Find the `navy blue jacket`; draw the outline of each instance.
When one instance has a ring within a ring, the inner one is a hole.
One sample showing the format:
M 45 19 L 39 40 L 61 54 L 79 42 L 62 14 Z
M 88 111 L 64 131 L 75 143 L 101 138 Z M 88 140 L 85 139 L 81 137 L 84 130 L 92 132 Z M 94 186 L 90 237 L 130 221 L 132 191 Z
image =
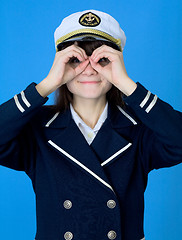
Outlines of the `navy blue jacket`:
M 109 103 L 108 116 L 90 147 L 72 118 L 69 110 L 54 114 L 51 109 L 43 105 L 48 99 L 40 96 L 36 90 L 34 82 L 23 91 L 7 102 L 0 106 L 0 164 L 13 169 L 26 172 L 32 182 L 36 197 L 37 231 L 36 240 L 61 240 L 65 239 L 84 240 L 104 240 L 108 239 L 125 240 L 139 240 L 144 238 L 143 225 L 144 199 L 144 192 L 146 188 L 148 174 L 151 170 L 175 165 L 182 162 L 182 114 L 145 89 L 141 84 L 137 83 L 137 88 L 132 95 L 124 99 L 126 107 L 122 109 Z

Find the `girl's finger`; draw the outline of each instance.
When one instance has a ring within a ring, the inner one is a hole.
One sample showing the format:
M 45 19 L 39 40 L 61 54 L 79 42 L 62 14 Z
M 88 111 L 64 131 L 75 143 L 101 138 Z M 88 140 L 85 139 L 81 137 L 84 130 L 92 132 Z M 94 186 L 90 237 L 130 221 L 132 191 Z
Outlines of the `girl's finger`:
M 100 73 L 101 72 L 103 71 L 103 66 L 102 68 L 100 64 L 95 62 L 90 58 L 89 57 L 89 62 L 90 60 L 91 65 L 96 71 Z
M 91 57 L 91 59 L 95 62 L 99 62 L 99 60 L 103 58 L 107 58 L 110 62 L 113 62 L 117 57 L 118 59 L 118 55 L 117 55 L 114 53 L 104 51 L 104 52 L 97 53 L 94 57 Z
M 105 51 L 114 53 L 116 50 L 106 45 L 102 45 L 102 46 L 95 49 L 92 54 L 91 57 L 94 58 L 95 56 L 96 55 L 101 52 Z
M 76 76 L 78 75 L 85 70 L 85 69 L 89 63 L 89 59 L 86 60 L 82 62 L 75 68 Z
M 72 45 L 68 48 L 76 51 L 77 51 L 83 56 L 85 60 L 89 57 L 87 56 L 85 50 L 76 45 L 76 43 Z
M 75 46 L 76 45 L 72 45 L 59 52 L 57 53 L 59 53 L 61 58 L 65 56 L 69 56 L 70 58 L 75 56 L 76 57 L 75 53 L 76 54 L 77 53 L 78 53 L 80 57 L 78 59 L 81 61 L 85 60 L 86 59 L 87 59 L 83 51 Z M 69 61 L 68 57 L 67 59 L 66 57 L 66 61 Z M 74 55 L 72 55 L 73 53 L 74 53 Z
M 80 62 L 85 61 L 85 59 L 83 55 L 83 54 L 78 51 L 77 51 L 74 49 L 71 50 L 65 54 L 64 55 L 65 59 L 64 62 L 67 63 L 68 63 L 70 59 L 74 57 L 78 59 Z
M 88 57 L 85 51 L 85 50 L 80 47 L 76 45 L 75 45 L 77 49 L 78 49 L 82 52 L 85 59 L 88 59 Z

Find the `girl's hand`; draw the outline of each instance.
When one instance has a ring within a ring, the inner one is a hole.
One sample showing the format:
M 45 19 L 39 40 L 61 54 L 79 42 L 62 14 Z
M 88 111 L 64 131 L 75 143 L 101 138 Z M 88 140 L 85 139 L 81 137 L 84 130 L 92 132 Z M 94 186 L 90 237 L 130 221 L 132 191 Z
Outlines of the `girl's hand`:
M 59 52 L 57 52 L 54 60 L 53 65 L 48 75 L 48 78 L 52 79 L 53 82 L 59 87 L 64 84 L 72 80 L 78 75 L 85 69 L 89 62 L 88 58 L 84 50 L 74 44 Z M 73 63 L 77 61 L 82 63 L 78 64 L 75 68 L 71 65 L 75 64 Z
M 136 83 L 131 80 L 128 75 L 125 67 L 123 57 L 123 53 L 108 46 L 104 45 L 102 45 L 102 46 L 96 49 L 89 58 L 91 64 L 94 69 L 105 79 L 110 82 L 114 85 L 127 96 L 131 94 L 136 88 Z
M 83 71 L 87 66 L 89 62 L 89 60 L 84 50 L 76 45 L 77 44 L 75 44 L 68 47 L 61 51 L 56 53 L 54 61 L 50 71 L 47 77 L 40 83 L 36 86 L 37 89 L 40 94 L 44 97 L 48 96 L 51 93 L 64 84 L 72 80 Z M 79 64 L 75 64 L 78 60 Z

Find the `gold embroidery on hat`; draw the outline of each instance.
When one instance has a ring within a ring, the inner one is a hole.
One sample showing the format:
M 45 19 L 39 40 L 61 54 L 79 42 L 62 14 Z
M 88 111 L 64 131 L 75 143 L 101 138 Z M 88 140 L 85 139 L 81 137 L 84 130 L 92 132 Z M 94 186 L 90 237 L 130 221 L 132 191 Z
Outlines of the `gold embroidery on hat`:
M 109 40 L 113 42 L 117 45 L 118 45 L 121 51 L 122 51 L 121 43 L 121 39 L 117 39 L 106 33 L 98 30 L 96 29 L 90 29 L 84 28 L 86 29 L 82 29 L 76 30 L 65 35 L 59 38 L 56 42 L 56 50 L 57 52 L 57 48 L 58 44 L 59 44 L 67 40 L 68 39 L 70 39 L 71 41 L 72 37 L 74 41 L 75 34 L 76 35 L 81 33 L 82 35 L 83 33 L 87 34 L 91 34 L 105 38 L 107 40 Z
M 95 14 L 91 13 L 93 12 L 89 12 L 87 13 L 86 13 L 80 17 L 79 22 L 82 26 L 93 27 L 94 27 L 99 25 L 101 21 L 100 17 Z

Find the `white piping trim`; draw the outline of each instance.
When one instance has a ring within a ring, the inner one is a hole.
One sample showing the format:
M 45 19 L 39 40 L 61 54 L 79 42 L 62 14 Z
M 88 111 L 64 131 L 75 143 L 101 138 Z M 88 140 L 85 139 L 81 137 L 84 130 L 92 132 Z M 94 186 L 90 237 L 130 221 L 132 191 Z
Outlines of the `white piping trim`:
M 117 152 L 102 163 L 101 166 L 104 166 L 105 165 L 112 160 L 117 156 L 128 148 L 132 145 L 132 143 L 128 143 L 128 144 Z
M 52 122 L 56 119 L 60 112 L 58 112 L 50 119 L 52 120 L 48 120 L 50 121 L 44 126 L 49 127 Z
M 152 108 L 153 108 L 156 103 L 158 97 L 156 96 L 158 95 L 155 95 L 152 101 L 146 109 L 147 110 L 145 110 L 148 114 Z
M 29 108 L 31 105 L 28 101 L 26 97 L 25 96 L 24 91 L 22 91 L 21 94 L 22 99 L 26 106 Z
M 137 125 L 137 122 L 130 116 L 119 106 L 117 106 L 120 111 L 131 121 L 134 125 Z
M 77 164 L 78 165 L 85 170 L 99 181 L 107 187 L 111 189 L 114 192 L 113 188 L 110 185 L 97 175 L 84 165 L 81 163 L 76 159 L 61 148 L 53 142 L 50 140 L 47 142 L 50 144 L 55 148 L 66 156 L 71 160 Z
M 142 102 L 141 101 L 140 107 L 143 108 L 145 104 L 146 104 L 150 97 L 151 93 L 152 92 L 148 91 L 147 94 Z
M 141 239 L 141 240 L 145 240 L 145 237 Z
M 21 105 L 18 99 L 18 96 L 16 95 L 15 94 L 14 98 L 17 108 L 23 113 L 25 110 Z

